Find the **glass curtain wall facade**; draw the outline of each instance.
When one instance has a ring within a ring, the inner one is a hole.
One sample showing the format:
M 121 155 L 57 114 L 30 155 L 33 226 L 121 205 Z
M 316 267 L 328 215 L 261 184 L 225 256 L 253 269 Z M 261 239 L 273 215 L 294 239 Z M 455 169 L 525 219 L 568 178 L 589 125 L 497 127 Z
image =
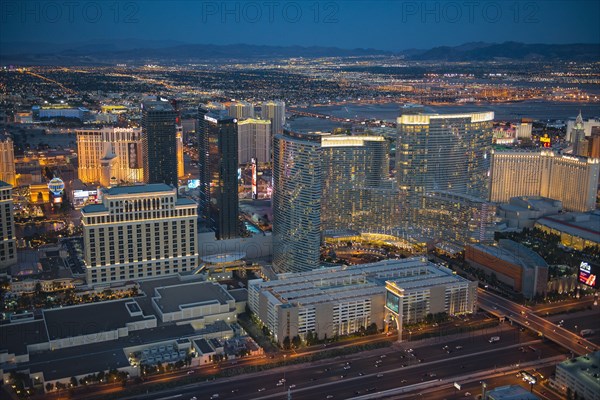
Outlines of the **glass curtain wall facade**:
M 476 197 L 486 201 L 489 197 L 489 158 L 492 142 L 493 111 L 469 114 L 450 114 L 444 115 L 430 114 L 404 115 L 398 118 L 398 133 L 396 155 L 396 175 L 399 189 L 403 198 L 402 225 L 406 231 L 420 234 L 421 228 L 426 228 L 419 219 L 419 210 L 424 208 L 424 196 L 430 191 L 444 191 Z
M 199 165 L 201 194 L 200 199 L 200 213 L 204 226 L 215 231 L 217 239 L 229 239 L 239 237 L 239 212 L 237 174 L 238 162 L 238 142 L 237 119 L 229 117 L 221 117 L 216 115 L 198 112 L 203 121 L 199 126 Z
M 273 267 L 278 272 L 296 272 L 309 271 L 319 267 L 321 232 L 321 202 L 323 179 L 323 169 L 321 161 L 321 135 L 297 133 L 285 130 L 283 134 L 276 135 L 274 139 L 273 192 L 272 200 L 273 212 Z
M 177 113 L 169 102 L 163 101 L 150 101 L 142 103 L 142 118 L 141 122 L 142 128 L 143 166 L 144 181 L 147 183 L 164 183 L 177 188 L 178 183 L 177 158 L 176 125 Z

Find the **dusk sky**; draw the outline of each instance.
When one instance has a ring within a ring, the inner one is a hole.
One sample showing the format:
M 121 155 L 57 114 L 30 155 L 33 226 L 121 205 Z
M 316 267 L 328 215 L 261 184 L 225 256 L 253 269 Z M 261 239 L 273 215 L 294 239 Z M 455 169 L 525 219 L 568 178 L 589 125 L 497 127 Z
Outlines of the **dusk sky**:
M 600 2 L 592 0 L 574 1 L 539 0 L 535 1 L 403 1 L 356 0 L 320 1 L 103 1 L 94 0 L 46 1 L 3 0 L 0 4 L 0 41 L 5 42 L 35 42 L 68 43 L 98 40 L 116 43 L 124 39 L 168 40 L 187 43 L 228 44 L 241 43 L 271 45 L 334 46 L 344 48 L 371 48 L 397 50 L 459 44 L 476 41 L 494 42 L 515 41 L 530 43 L 600 43 Z

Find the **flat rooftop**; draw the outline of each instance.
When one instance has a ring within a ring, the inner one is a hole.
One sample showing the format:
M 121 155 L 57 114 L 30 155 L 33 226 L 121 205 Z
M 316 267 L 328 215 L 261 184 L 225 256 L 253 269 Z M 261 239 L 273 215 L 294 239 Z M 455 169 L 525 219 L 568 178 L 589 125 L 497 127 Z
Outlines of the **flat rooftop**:
M 440 270 L 436 264 L 431 263 L 423 258 L 415 257 L 401 260 L 384 260 L 379 262 L 352 266 L 345 266 L 319 269 L 302 273 L 286 274 L 278 274 L 279 279 L 266 282 L 260 282 L 260 288 L 266 296 L 270 297 L 272 303 L 300 303 L 304 305 L 335 301 L 360 296 L 366 296 L 385 293 L 386 281 L 394 281 L 406 276 L 417 277 L 421 285 L 426 285 L 434 272 Z M 447 282 L 470 282 L 454 274 L 449 269 L 447 273 L 438 272 L 436 276 L 441 277 Z
M 40 320 L 29 321 L 20 323 L 6 323 L 0 325 L 0 352 L 6 351 L 10 354 L 21 355 L 28 353 L 27 348 L 28 345 L 40 343 L 44 343 L 48 341 L 48 337 L 44 320 L 40 319 Z
M 161 183 L 155 184 L 138 185 L 128 186 L 122 186 L 112 187 L 103 191 L 106 194 L 116 196 L 116 195 L 137 194 L 147 193 L 164 192 L 174 192 L 174 190 L 171 186 Z
M 238 289 L 228 290 L 229 293 L 234 299 L 237 302 L 247 301 L 248 297 L 248 292 L 246 288 L 242 288 Z
M 566 372 L 577 380 L 583 383 L 587 387 L 596 388 L 596 393 L 600 393 L 600 351 L 595 352 L 568 360 L 561 363 L 557 366 L 557 370 L 560 369 Z
M 151 111 L 169 111 L 174 112 L 173 106 L 168 102 L 167 101 L 153 100 L 143 101 L 142 104 L 143 108 L 148 110 Z
M 539 397 L 538 397 L 519 385 L 510 385 L 498 387 L 487 392 L 488 399 L 493 400 L 539 400 Z
M 456 274 L 450 269 L 430 263 L 427 265 L 423 274 L 414 274 L 408 275 L 392 280 L 388 280 L 388 283 L 396 287 L 407 291 L 436 286 L 440 285 L 467 284 L 472 282 Z
M 194 342 L 198 348 L 203 354 L 207 354 L 215 352 L 214 351 L 214 350 L 210 345 L 206 339 L 202 338 L 194 340 Z
M 558 231 L 566 233 L 578 237 L 595 242 L 600 243 L 600 210 L 596 210 L 588 213 L 566 213 L 540 218 L 536 223 Z
M 91 204 L 84 207 L 80 210 L 84 213 L 97 213 L 108 212 L 108 209 L 102 204 Z
M 55 340 L 78 336 L 110 331 L 125 327 L 128 322 L 140 321 L 152 317 L 135 316 L 131 316 L 127 308 L 126 304 L 136 301 L 131 299 L 123 299 L 61 308 L 45 310 L 43 312 L 50 340 Z
M 122 368 L 130 365 L 127 357 L 122 350 L 103 350 L 94 352 L 92 357 L 87 353 L 81 350 L 80 346 L 75 348 L 80 352 L 75 353 L 64 351 L 69 349 L 60 349 L 52 352 L 52 357 L 40 357 L 32 356 L 31 360 L 28 364 L 31 372 L 43 372 L 46 381 L 93 373 L 95 373 L 90 371 L 107 371 L 116 368 Z
M 235 299 L 224 289 L 216 283 L 208 282 L 194 282 L 190 283 L 184 283 L 172 286 L 162 287 L 155 288 L 155 294 L 153 301 L 163 313 L 179 312 L 183 308 L 205 304 L 213 304 L 217 303 L 223 305 Z

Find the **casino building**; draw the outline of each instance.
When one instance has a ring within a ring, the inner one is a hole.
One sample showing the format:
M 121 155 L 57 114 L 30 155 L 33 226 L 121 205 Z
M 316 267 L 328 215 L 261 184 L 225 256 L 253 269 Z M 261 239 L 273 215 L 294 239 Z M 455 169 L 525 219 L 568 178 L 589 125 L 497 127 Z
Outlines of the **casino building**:
M 198 260 L 197 237 L 197 204 L 191 200 L 177 197 L 176 189 L 164 184 L 150 184 L 146 185 L 115 187 L 102 190 L 102 203 L 85 206 L 81 211 L 84 234 L 85 261 L 89 286 L 110 282 L 140 279 L 189 271 L 196 267 Z

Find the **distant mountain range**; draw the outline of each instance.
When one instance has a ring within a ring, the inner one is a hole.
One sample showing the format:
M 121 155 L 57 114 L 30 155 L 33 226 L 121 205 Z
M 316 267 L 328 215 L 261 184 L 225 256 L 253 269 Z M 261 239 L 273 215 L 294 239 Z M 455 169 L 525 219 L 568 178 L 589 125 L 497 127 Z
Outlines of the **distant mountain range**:
M 453 47 L 441 46 L 419 53 L 413 53 L 408 57 L 414 60 L 443 61 L 476 61 L 511 60 L 529 60 L 533 61 L 538 60 L 558 60 L 589 61 L 600 60 L 600 44 L 528 44 L 516 42 L 506 42 L 499 44 L 491 43 L 475 42 Z
M 124 39 L 116 42 L 100 41 L 92 41 L 69 44 L 37 43 L 29 42 L 0 42 L 0 63 L 4 65 L 10 64 L 63 65 L 96 65 L 120 63 L 145 63 L 152 62 L 175 63 L 196 63 L 231 60 L 240 61 L 252 61 L 267 59 L 302 57 L 307 58 L 334 57 L 400 56 L 409 60 L 435 61 L 548 60 L 566 60 L 581 61 L 600 60 L 600 44 L 527 44 L 514 42 L 496 43 L 473 42 L 453 47 L 443 46 L 430 49 L 411 49 L 399 52 L 395 52 L 373 49 L 344 49 L 333 47 L 271 46 L 242 44 L 228 45 L 189 44 L 175 41 L 156 41 L 132 39 Z

